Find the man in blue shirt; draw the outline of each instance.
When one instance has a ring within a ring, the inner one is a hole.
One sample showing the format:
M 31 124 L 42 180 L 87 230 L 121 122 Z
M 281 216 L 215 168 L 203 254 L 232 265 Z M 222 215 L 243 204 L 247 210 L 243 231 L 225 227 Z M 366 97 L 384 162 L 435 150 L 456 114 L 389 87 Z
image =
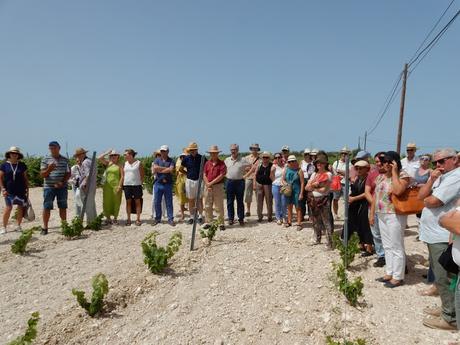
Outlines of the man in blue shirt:
M 185 156 L 182 161 L 181 172 L 186 173 L 187 178 L 185 187 L 186 189 L 186 195 L 189 201 L 190 217 L 187 224 L 192 224 L 196 209 L 198 209 L 199 216 L 198 219 L 199 224 L 203 224 L 203 202 L 202 198 L 204 189 L 203 187 L 204 183 L 202 183 L 201 188 L 198 194 L 198 187 L 200 168 L 202 155 L 198 154 L 198 146 L 195 142 L 191 142 L 187 148 L 189 155 Z
M 168 218 L 168 224 L 175 227 L 173 212 L 173 199 L 172 188 L 173 180 L 172 175 L 175 170 L 175 163 L 169 156 L 169 148 L 166 144 L 160 147 L 160 154 L 161 156 L 155 159 L 153 165 L 153 172 L 156 176 L 153 190 L 154 198 L 155 216 L 154 225 L 155 225 L 161 222 L 162 210 L 162 198 L 165 198 L 166 209 Z

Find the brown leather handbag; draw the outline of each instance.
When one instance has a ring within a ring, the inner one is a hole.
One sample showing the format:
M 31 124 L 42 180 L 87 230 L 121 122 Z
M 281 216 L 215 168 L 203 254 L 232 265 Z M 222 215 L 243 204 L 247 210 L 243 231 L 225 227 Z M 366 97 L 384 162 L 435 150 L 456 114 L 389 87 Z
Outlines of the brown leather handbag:
M 416 214 L 421 213 L 424 207 L 424 201 L 418 199 L 419 187 L 414 187 L 410 188 L 407 188 L 405 192 L 398 196 L 394 194 L 391 195 L 391 200 L 395 208 L 396 214 L 405 215 Z

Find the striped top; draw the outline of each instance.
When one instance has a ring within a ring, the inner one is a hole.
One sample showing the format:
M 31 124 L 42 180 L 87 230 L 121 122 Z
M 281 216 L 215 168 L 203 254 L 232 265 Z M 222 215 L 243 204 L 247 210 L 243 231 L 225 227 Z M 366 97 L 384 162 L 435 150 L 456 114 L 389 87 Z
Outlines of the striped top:
M 52 163 L 56 164 L 55 170 L 51 171 L 48 177 L 44 178 L 44 182 L 43 184 L 44 188 L 55 188 L 55 184 L 59 183 L 64 181 L 65 175 L 70 172 L 69 160 L 65 156 L 60 155 L 57 159 L 51 156 L 47 156 L 42 159 L 40 167 L 41 170 L 46 170 Z M 64 186 L 68 186 L 66 182 Z

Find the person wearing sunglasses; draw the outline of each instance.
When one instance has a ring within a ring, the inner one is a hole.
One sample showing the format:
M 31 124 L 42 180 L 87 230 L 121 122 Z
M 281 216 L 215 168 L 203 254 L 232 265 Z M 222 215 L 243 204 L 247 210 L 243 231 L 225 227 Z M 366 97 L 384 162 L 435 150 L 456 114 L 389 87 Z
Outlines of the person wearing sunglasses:
M 403 285 L 406 265 L 406 259 L 404 241 L 404 233 L 407 223 L 407 215 L 397 214 L 394 205 L 391 200 L 392 194 L 397 195 L 403 194 L 408 187 L 410 182 L 410 176 L 402 168 L 399 153 L 392 151 L 387 151 L 382 161 L 385 172 L 377 177 L 374 198 L 369 216 L 369 224 L 373 225 L 378 222 L 385 254 L 385 275 L 377 280 L 384 283 L 384 287 L 393 288 Z
M 275 216 L 278 225 L 282 225 L 285 220 L 287 223 L 286 217 L 287 211 L 286 198 L 281 194 L 282 180 L 283 172 L 285 168 L 285 164 L 281 153 L 276 153 L 274 156 L 274 161 L 271 170 L 270 177 L 272 181 L 272 193 L 274 201 L 275 207 Z
M 454 209 L 457 201 L 460 197 L 460 170 L 457 166 L 458 159 L 456 150 L 449 148 L 444 148 L 435 151 L 433 155 L 433 162 L 436 167 L 431 173 L 426 183 L 420 188 L 418 196 L 424 203 L 425 208 L 423 209 L 420 221 L 420 240 L 427 243 L 428 248 L 430 265 L 433 270 L 435 281 L 441 300 L 442 305 L 441 308 L 425 308 L 424 312 L 433 317 L 424 319 L 423 324 L 428 327 L 437 329 L 450 330 L 456 329 L 455 294 L 449 289 L 454 276 L 448 272 L 439 264 L 439 257 L 448 247 L 450 232 L 440 225 L 439 222 L 442 215 Z
M 411 178 L 414 178 L 415 174 L 415 172 L 419 169 L 420 165 L 420 161 L 419 156 L 416 155 L 417 147 L 415 143 L 408 143 L 406 147 L 406 153 L 407 153 L 406 157 L 401 160 L 401 164 L 403 169 L 408 173 Z

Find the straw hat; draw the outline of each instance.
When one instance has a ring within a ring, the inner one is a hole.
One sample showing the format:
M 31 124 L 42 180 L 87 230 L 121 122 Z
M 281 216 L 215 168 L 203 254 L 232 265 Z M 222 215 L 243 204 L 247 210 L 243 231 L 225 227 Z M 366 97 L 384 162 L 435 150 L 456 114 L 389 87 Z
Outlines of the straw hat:
M 22 153 L 21 153 L 19 148 L 15 146 L 12 146 L 5 154 L 5 158 L 8 159 L 10 158 L 10 153 L 14 153 L 18 154 L 18 159 L 22 159 L 24 157 Z
M 253 144 L 251 144 L 249 148 L 249 150 L 252 150 L 250 151 L 255 150 L 260 151 L 260 147 L 259 144 L 255 143 Z
M 297 159 L 295 155 L 289 155 L 287 161 L 287 162 L 296 161 L 297 161 Z
M 311 149 L 307 148 L 304 150 L 304 155 L 307 154 L 311 154 Z
M 219 153 L 221 152 L 218 147 L 217 145 L 214 145 L 210 146 L 207 152 L 210 153 Z
M 350 151 L 347 146 L 344 146 L 340 151 L 340 153 L 344 153 L 349 154 L 350 152 Z
M 88 151 L 83 148 L 77 148 L 75 151 L 75 152 L 73 156 L 74 157 L 76 157 L 81 154 L 86 154 Z
M 267 151 L 264 151 L 261 156 L 262 158 L 266 157 L 271 158 L 271 153 Z
M 354 166 L 357 167 L 368 167 L 370 166 L 368 162 L 364 160 L 358 160 L 355 164 L 354 162 Z
M 310 155 L 317 155 L 319 151 L 319 150 L 315 148 L 311 150 Z
M 409 143 L 406 145 L 406 149 L 412 149 L 417 150 L 417 147 L 415 143 Z
M 198 150 L 198 146 L 196 142 L 190 142 L 187 148 L 188 151 L 194 150 Z

